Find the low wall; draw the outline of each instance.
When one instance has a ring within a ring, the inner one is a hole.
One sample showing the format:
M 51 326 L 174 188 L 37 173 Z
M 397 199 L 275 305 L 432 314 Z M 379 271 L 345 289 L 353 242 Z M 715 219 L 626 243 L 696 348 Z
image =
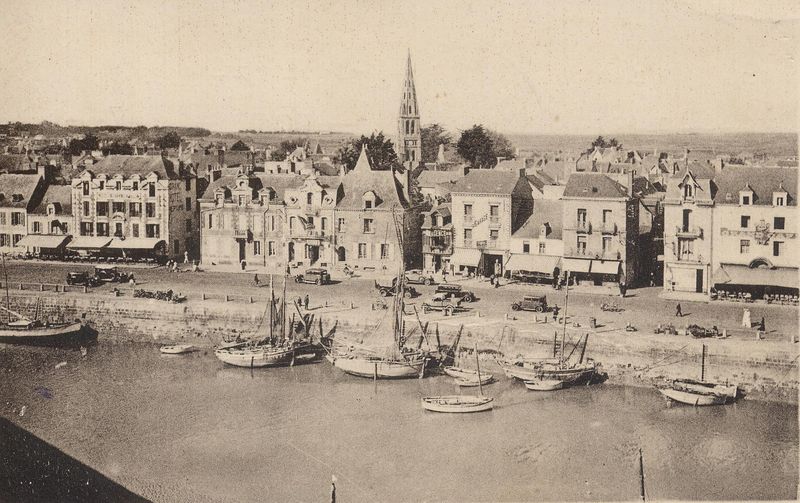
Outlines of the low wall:
M 798 345 L 790 342 L 731 339 L 711 339 L 699 340 L 688 337 L 568 327 L 566 355 L 581 336 L 589 334 L 586 356 L 601 362 L 612 380 L 632 384 L 646 384 L 657 378 L 700 377 L 702 343 L 706 344 L 705 376 L 707 380 L 736 382 L 753 398 L 796 402 L 798 386 Z M 94 294 L 14 292 L 11 302 L 12 309 L 31 314 L 39 298 L 46 314 L 51 320 L 76 318 L 84 315 L 98 331 L 100 340 L 115 342 L 186 342 L 209 347 L 220 342 L 223 337 L 266 332 L 264 303 L 226 302 L 219 300 L 197 300 L 176 304 L 157 300 Z M 501 352 L 507 356 L 552 356 L 554 331 L 564 329 L 553 324 L 515 321 L 503 322 L 472 318 L 453 318 L 438 322 L 439 342 L 444 345 L 451 344 L 460 324 L 464 324 L 460 347 L 471 348 L 476 341 L 480 352 L 485 354 Z M 326 332 L 337 322 L 337 333 L 342 339 L 372 339 L 378 331 L 391 329 L 391 316 L 385 311 L 353 310 L 339 306 L 313 310 Z M 407 332 L 413 346 L 419 339 L 420 331 L 412 315 L 407 320 Z M 433 324 L 428 333 L 430 343 L 436 346 Z

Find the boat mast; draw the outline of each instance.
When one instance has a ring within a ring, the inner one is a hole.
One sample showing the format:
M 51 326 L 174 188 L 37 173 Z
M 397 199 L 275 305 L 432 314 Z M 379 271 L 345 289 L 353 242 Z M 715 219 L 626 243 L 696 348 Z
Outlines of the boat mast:
M 477 345 L 477 340 L 474 345 L 474 349 L 476 360 L 476 366 L 478 378 L 478 380 L 480 395 L 483 396 L 480 369 L 478 354 Z
M 281 303 L 282 308 L 281 316 L 280 321 L 281 319 L 281 336 L 286 338 L 286 303 L 287 299 L 286 294 L 286 287 L 287 277 L 288 276 L 284 275 L 283 288 L 283 295 Z
M 274 318 L 273 314 L 274 308 L 274 298 L 273 281 L 273 277 L 274 276 L 270 275 L 270 287 L 269 310 L 269 335 L 270 343 L 274 345 Z
M 565 292 L 565 305 L 564 312 L 563 331 L 560 348 L 560 363 L 562 367 L 564 363 L 564 350 L 566 334 L 566 329 L 568 313 L 568 297 L 569 289 L 570 271 L 567 271 L 566 279 Z
M 704 370 L 706 351 L 706 345 L 702 343 L 701 364 L 701 382 L 704 381 Z
M 11 319 L 10 300 L 8 278 L 7 271 L 5 261 L 5 253 L 2 253 L 2 266 L 4 275 L 4 279 L 6 294 L 6 310 L 8 318 L 8 322 L 11 323 Z

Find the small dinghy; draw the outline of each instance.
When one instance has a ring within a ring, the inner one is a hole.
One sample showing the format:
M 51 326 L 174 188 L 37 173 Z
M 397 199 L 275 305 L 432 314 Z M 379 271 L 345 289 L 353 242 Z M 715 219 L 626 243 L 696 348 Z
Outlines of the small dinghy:
M 481 375 L 479 380 L 477 375 L 469 378 L 456 378 L 455 381 L 456 384 L 461 387 L 477 387 L 481 385 L 486 385 L 491 383 L 495 380 L 491 374 Z
M 181 354 L 190 353 L 198 350 L 198 348 L 192 345 L 186 344 L 181 345 L 167 345 L 159 347 L 162 354 Z
M 553 379 L 537 379 L 533 380 L 527 380 L 523 381 L 525 385 L 528 390 L 541 391 L 551 391 L 561 389 L 564 387 L 564 382 L 559 380 Z
M 481 396 L 463 395 L 451 395 L 449 396 L 438 396 L 422 398 L 421 403 L 424 409 L 435 412 L 450 413 L 462 413 L 486 411 L 493 409 L 493 398 Z
M 444 373 L 449 376 L 459 379 L 469 379 L 467 380 L 477 379 L 478 374 L 476 370 L 468 369 L 463 368 L 454 366 L 448 366 L 443 368 Z

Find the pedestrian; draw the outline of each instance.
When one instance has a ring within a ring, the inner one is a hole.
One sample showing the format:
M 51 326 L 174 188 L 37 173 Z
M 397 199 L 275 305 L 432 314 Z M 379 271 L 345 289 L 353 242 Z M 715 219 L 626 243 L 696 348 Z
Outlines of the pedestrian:
M 254 277 L 254 285 L 257 287 L 261 286 L 260 285 L 260 283 L 258 275 L 259 274 L 255 274 Z
M 495 278 L 494 285 L 495 288 L 499 288 L 500 284 L 500 278 L 499 276 Z
M 625 297 L 627 287 L 624 281 L 621 281 L 619 285 L 620 293 L 621 297 Z
M 765 333 L 765 318 L 762 316 L 760 324 L 760 331 Z
M 188 251 L 185 251 L 184 254 L 184 264 L 188 264 L 189 262 L 189 256 Z
M 495 274 L 492 274 L 490 277 L 490 284 L 493 285 L 495 284 L 495 278 L 496 278 Z
M 131 274 L 129 280 L 130 287 L 131 286 L 136 286 L 136 282 L 133 274 Z
M 246 267 L 246 262 L 245 260 L 241 260 L 241 270 L 244 271 L 245 271 Z
M 554 305 L 552 309 L 553 319 L 554 322 L 556 322 L 558 318 L 559 308 L 557 305 Z
M 676 307 L 676 312 L 675 316 L 680 317 L 684 316 L 683 315 L 680 303 L 678 303 Z
M 307 293 L 304 298 L 304 306 L 307 311 L 309 308 L 309 297 Z

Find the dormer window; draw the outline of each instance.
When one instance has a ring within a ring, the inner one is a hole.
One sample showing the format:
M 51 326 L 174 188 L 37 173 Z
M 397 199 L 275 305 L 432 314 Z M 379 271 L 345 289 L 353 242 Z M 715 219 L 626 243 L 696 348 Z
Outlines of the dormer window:
M 216 197 L 216 202 L 217 206 L 223 206 L 224 202 L 224 195 L 223 193 L 219 193 Z
M 372 201 L 370 200 L 366 200 L 365 199 L 364 204 L 365 209 L 371 209 L 372 207 Z
M 739 192 L 739 201 L 740 205 L 749 205 L 753 204 L 753 191 L 751 187 L 747 184 L 744 189 Z
M 132 184 L 132 190 L 138 190 L 139 188 L 138 182 L 137 181 L 133 181 Z
M 307 195 L 307 205 L 311 205 L 313 201 L 313 194 L 312 192 L 308 192 Z
M 781 184 L 775 192 L 773 192 L 773 206 L 786 206 L 788 199 L 788 194 L 785 190 Z
M 12 194 L 12 202 L 17 203 L 22 201 L 23 199 L 23 195 L 21 194 Z
M 84 181 L 82 185 L 83 185 L 82 190 L 84 196 L 88 196 L 89 194 L 90 189 L 90 185 L 88 181 Z
M 376 194 L 372 191 L 367 191 L 363 196 L 362 200 L 364 209 L 371 209 L 377 207 L 378 203 L 378 199 Z
M 688 184 L 684 185 L 684 198 L 693 198 L 694 188 L 691 184 Z
M 122 182 L 120 181 L 116 181 L 115 186 L 116 190 L 121 190 L 122 188 Z

